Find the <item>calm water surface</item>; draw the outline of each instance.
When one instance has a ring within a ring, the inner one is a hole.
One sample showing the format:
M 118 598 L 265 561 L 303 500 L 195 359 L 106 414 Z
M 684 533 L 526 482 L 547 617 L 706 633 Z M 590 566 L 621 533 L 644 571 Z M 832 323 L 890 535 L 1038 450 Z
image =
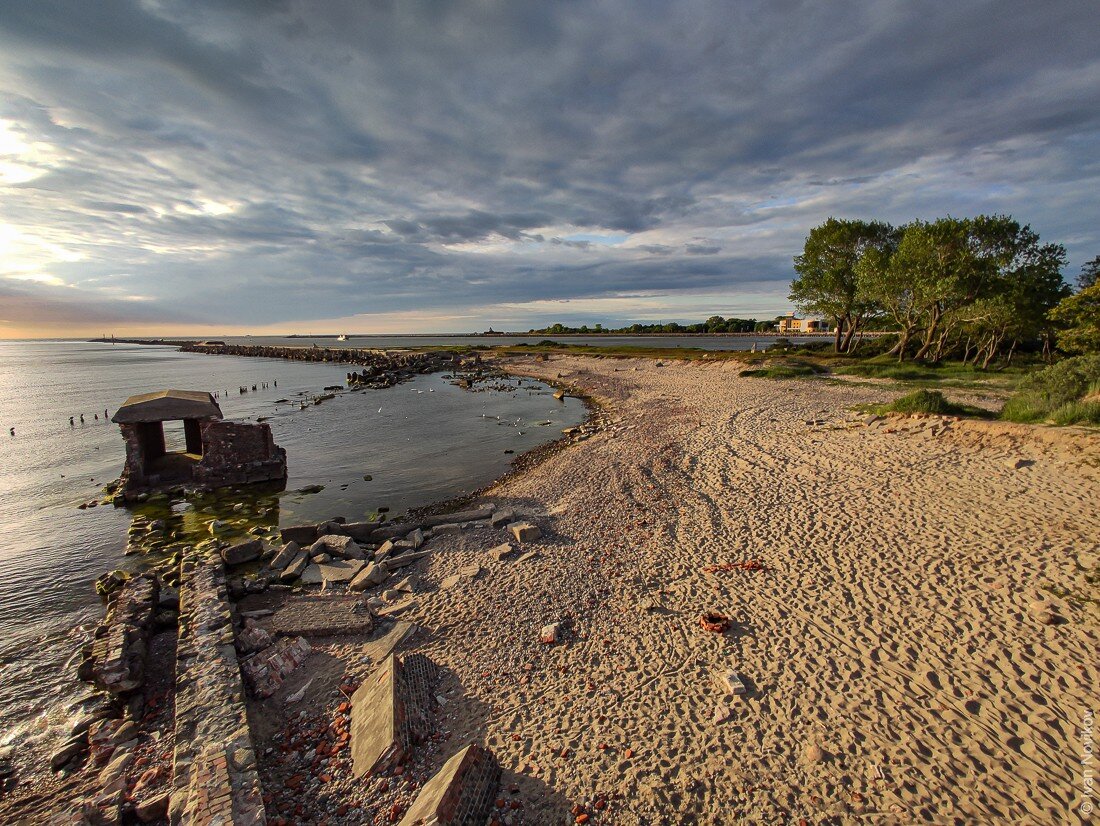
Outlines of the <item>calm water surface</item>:
M 92 589 L 95 578 L 111 568 L 140 564 L 140 558 L 123 556 L 133 512 L 107 505 L 80 511 L 76 505 L 102 496 L 102 487 L 120 474 L 125 453 L 118 427 L 103 419 L 131 394 L 166 388 L 221 391 L 219 402 L 227 419 L 267 417 L 277 443 L 287 449 L 290 476 L 285 494 L 264 496 L 265 522 L 283 524 L 342 515 L 357 521 L 386 506 L 392 514 L 477 489 L 506 472 L 515 456 L 559 436 L 561 429 L 583 420 L 584 406 L 577 399 L 554 400 L 549 386 L 527 380 L 514 392 L 461 390 L 435 373 L 389 389 L 347 393 L 302 411 L 297 401 L 344 381 L 346 366 L 178 353 L 174 348 L 62 341 L 0 342 L 0 745 L 27 736 L 27 723 L 81 687 L 75 678 L 75 663 L 62 667 L 103 610 Z M 326 486 L 320 494 L 300 495 L 293 491 L 314 484 Z M 269 388 L 240 395 L 238 387 L 269 382 Z M 201 528 L 201 507 L 186 517 Z

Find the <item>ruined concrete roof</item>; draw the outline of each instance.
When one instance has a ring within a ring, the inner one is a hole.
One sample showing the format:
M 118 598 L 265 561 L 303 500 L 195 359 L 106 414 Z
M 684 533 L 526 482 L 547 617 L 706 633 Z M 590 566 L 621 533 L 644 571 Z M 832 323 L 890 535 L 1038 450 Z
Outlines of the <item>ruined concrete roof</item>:
M 135 423 L 187 419 L 222 419 L 222 411 L 210 393 L 203 391 L 193 391 L 169 389 L 161 391 L 132 396 L 118 409 L 111 421 L 118 423 Z

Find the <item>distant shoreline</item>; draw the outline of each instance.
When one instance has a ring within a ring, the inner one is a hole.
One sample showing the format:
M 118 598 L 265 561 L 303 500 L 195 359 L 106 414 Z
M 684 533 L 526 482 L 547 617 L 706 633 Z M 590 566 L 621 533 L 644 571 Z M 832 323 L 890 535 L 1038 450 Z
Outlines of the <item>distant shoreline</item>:
M 625 333 L 592 332 L 584 333 L 558 333 L 494 332 L 490 333 L 444 333 L 358 334 L 347 334 L 347 339 L 446 338 L 492 339 L 497 338 L 545 338 L 549 339 L 600 338 L 614 339 L 625 338 L 687 338 L 710 339 L 739 338 L 771 339 L 788 338 L 808 338 L 831 339 L 834 334 L 830 332 L 766 333 L 684 333 L 677 332 Z M 99 338 L 87 339 L 91 343 L 109 343 L 183 347 L 207 340 L 200 337 L 182 339 L 168 338 Z M 320 339 L 338 341 L 339 336 L 335 334 L 313 335 L 295 334 L 275 338 L 294 339 Z M 868 331 L 863 337 L 872 337 L 891 334 L 891 331 Z M 233 336 L 234 339 L 252 337 L 248 336 Z

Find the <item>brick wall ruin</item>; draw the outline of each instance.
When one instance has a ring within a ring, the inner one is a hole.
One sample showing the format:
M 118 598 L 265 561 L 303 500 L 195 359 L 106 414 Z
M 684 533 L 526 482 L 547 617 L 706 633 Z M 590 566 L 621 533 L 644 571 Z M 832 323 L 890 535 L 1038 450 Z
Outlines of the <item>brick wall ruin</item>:
M 262 826 L 266 821 L 262 793 L 248 723 L 240 673 L 234 643 L 234 630 L 222 564 L 184 562 L 180 597 L 181 617 L 177 652 L 176 739 L 169 817 L 171 824 Z
M 287 475 L 286 451 L 274 443 L 270 427 L 265 423 L 245 423 L 220 420 L 202 421 L 201 428 L 204 454 L 194 471 L 195 483 L 214 487 L 270 481 L 285 480 Z

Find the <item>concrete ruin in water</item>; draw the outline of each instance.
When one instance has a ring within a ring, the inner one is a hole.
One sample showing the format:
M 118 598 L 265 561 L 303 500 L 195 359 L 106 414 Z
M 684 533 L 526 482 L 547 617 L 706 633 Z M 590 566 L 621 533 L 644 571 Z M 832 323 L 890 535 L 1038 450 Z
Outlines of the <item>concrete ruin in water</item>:
M 209 392 L 172 389 L 129 397 L 111 419 L 120 426 L 126 445 L 126 461 L 119 488 L 127 497 L 149 490 L 182 485 L 207 488 L 266 482 L 285 482 L 287 475 L 286 451 L 274 443 L 269 424 L 226 421 L 218 404 Z M 170 451 L 166 442 L 164 422 L 182 422 L 183 450 Z

